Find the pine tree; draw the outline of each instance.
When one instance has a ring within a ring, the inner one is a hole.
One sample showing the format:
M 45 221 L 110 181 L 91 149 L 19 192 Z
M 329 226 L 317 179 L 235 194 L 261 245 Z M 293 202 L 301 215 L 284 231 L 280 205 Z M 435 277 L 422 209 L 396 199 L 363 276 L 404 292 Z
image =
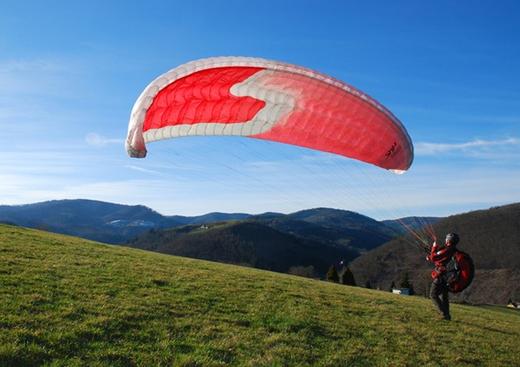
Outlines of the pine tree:
M 415 293 L 413 286 L 413 285 L 409 279 L 409 275 L 408 272 L 405 272 L 401 282 L 400 285 L 401 288 L 405 288 L 409 289 L 409 295 L 414 295 Z
M 342 275 L 342 284 L 346 285 L 355 286 L 356 286 L 356 284 L 354 276 L 351 270 L 347 267 L 346 266 L 345 270 Z
M 327 281 L 331 281 L 336 283 L 339 282 L 339 276 L 337 271 L 334 265 L 331 265 L 326 275 L 326 277 Z
M 408 288 L 408 290 L 411 286 L 409 279 L 409 276 L 407 272 L 405 272 L 403 277 L 401 281 L 400 286 L 402 288 Z

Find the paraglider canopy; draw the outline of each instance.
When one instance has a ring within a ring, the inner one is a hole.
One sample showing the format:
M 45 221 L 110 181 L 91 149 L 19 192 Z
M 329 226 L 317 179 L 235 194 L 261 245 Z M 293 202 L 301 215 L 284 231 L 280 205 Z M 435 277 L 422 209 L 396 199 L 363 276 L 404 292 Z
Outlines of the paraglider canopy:
M 147 86 L 136 102 L 132 110 L 126 143 L 127 152 L 132 157 L 145 157 L 147 142 L 184 136 L 209 135 L 231 135 L 262 139 L 300 146 L 345 156 L 398 172 L 403 172 L 409 168 L 413 159 L 413 144 L 402 123 L 387 109 L 368 95 L 343 82 L 303 67 L 258 58 L 236 57 L 217 57 L 188 62 L 160 76 Z

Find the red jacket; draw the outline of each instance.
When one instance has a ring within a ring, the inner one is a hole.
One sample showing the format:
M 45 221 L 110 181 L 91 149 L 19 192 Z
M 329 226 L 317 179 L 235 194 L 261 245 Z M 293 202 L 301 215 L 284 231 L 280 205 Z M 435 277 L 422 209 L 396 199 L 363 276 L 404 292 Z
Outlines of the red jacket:
M 446 265 L 451 259 L 456 250 L 455 246 L 451 245 L 451 246 L 446 245 L 446 246 L 440 249 L 436 242 L 434 242 L 431 249 L 430 255 L 427 256 L 427 260 L 435 264 L 435 268 L 432 272 L 432 278 L 435 279 L 446 272 Z

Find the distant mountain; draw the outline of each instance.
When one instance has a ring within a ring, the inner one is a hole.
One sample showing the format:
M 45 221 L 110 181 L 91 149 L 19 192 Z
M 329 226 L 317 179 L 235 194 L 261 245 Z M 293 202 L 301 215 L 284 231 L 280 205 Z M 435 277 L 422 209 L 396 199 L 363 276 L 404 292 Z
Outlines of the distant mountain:
M 274 212 L 267 212 L 259 214 L 258 214 L 251 216 L 251 219 L 255 219 L 264 220 L 272 219 L 286 216 L 286 214 Z
M 469 253 L 473 259 L 476 267 L 476 275 L 472 285 L 455 299 L 478 303 L 492 303 L 505 304 L 509 298 L 520 299 L 520 203 L 456 215 L 445 218 L 434 224 L 434 229 L 437 236 L 442 241 L 446 233 L 455 232 L 459 234 L 461 238 L 460 249 Z M 387 289 L 393 280 L 398 284 L 401 277 L 408 272 L 418 294 L 426 294 L 431 281 L 429 273 L 433 267 L 424 260 L 425 253 L 411 243 L 414 239 L 407 237 L 402 237 L 383 245 L 357 258 L 351 264 L 351 268 L 359 284 L 364 284 L 368 279 L 373 286 L 378 286 L 383 289 Z
M 133 206 L 116 204 L 91 200 L 78 199 L 76 200 L 59 200 L 16 206 L 0 206 L 0 221 L 4 221 L 27 227 L 37 228 L 59 233 L 68 234 L 90 239 L 111 243 L 122 243 L 153 227 L 168 227 L 182 225 L 175 220 L 164 216 L 142 205 Z
M 215 212 L 197 216 L 164 216 L 142 205 L 131 206 L 91 200 L 78 199 L 76 200 L 59 200 L 16 206 L 0 206 L 0 221 L 67 234 L 109 243 L 122 244 L 151 229 L 173 228 L 185 225 L 194 225 L 225 221 L 251 219 L 277 230 L 301 238 L 333 245 L 343 246 L 360 251 L 365 251 L 386 242 L 396 233 L 383 224 L 360 214 L 343 210 L 324 208 L 311 209 L 289 214 L 285 214 L 269 212 L 253 216 L 245 213 L 223 213 Z
M 202 215 L 190 217 L 188 216 L 180 216 L 176 215 L 168 217 L 170 219 L 174 221 L 183 225 L 194 224 L 205 224 L 209 223 L 226 221 L 235 220 L 240 220 L 245 219 L 251 216 L 251 214 L 241 213 L 227 213 L 214 212 Z
M 337 209 L 325 208 L 316 208 L 296 212 L 288 215 L 265 219 L 260 219 L 265 223 L 274 228 L 303 238 L 307 238 L 332 244 L 344 246 L 361 251 L 369 250 L 378 246 L 388 241 L 395 236 L 395 232 L 384 224 L 373 219 L 355 212 Z
M 317 275 L 323 276 L 329 266 L 342 260 L 352 260 L 358 253 L 343 247 L 334 246 L 315 241 L 303 239 L 286 233 L 281 232 L 259 222 L 247 220 L 246 221 L 215 223 L 207 225 L 191 225 L 178 228 L 162 230 L 152 230 L 127 244 L 132 247 L 164 253 L 195 258 L 249 266 L 281 272 L 288 272 L 291 267 L 300 266 L 313 266 Z
M 0 222 L 3 222 L 60 233 L 73 235 L 93 240 L 117 244 L 121 244 L 152 228 L 165 228 L 176 227 L 188 224 L 198 224 L 216 221 L 242 219 L 249 217 L 249 214 L 237 213 L 211 213 L 199 216 L 190 217 L 186 216 L 164 216 L 147 207 L 141 205 L 131 206 L 91 200 L 76 199 L 74 200 L 57 200 L 25 205 L 7 206 L 0 206 Z

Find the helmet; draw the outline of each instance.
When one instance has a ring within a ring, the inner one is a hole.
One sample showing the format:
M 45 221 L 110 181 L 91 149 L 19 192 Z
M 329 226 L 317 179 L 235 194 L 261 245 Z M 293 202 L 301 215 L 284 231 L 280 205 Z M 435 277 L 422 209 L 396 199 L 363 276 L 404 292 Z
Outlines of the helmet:
M 448 233 L 446 236 L 446 242 L 450 244 L 448 245 L 457 245 L 459 241 L 459 236 L 455 233 Z

